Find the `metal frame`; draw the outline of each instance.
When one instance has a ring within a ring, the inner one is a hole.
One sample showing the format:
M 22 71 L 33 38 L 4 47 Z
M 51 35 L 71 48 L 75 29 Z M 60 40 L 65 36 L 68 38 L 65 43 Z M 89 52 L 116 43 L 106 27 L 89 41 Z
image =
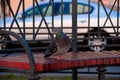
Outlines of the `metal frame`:
M 4 0 L 4 4 L 3 5 L 5 6 L 5 1 L 7 1 L 6 2 L 13 17 L 14 18 L 9 28 L 9 31 L 5 31 L 8 29 L 6 25 L 6 19 L 5 12 L 6 14 L 5 8 L 4 6 L 4 10 L 3 8 L 4 12 L 3 11 L 4 15 L 4 18 L 3 16 L 4 24 L 4 31 L 2 30 L 0 30 L 0 34 L 11 35 L 14 37 L 20 42 L 27 53 L 30 63 L 31 69 L 31 74 L 32 76 L 30 80 L 35 80 L 36 76 L 34 75 L 36 75 L 35 68 L 35 64 L 31 49 L 30 48 L 24 39 L 26 39 L 26 33 L 25 18 L 24 14 L 25 10 L 25 0 L 20 0 L 19 4 L 18 4 L 16 13 L 14 13 L 8 0 L 7 0 Z M 107 27 L 105 26 L 108 20 L 109 20 L 115 33 L 116 37 L 114 38 L 119 39 L 120 39 L 120 34 L 119 27 L 120 29 L 119 20 L 119 0 L 115 0 L 113 5 L 109 13 L 107 12 L 104 4 L 102 0 L 98 0 L 98 27 L 97 31 L 98 30 L 96 34 L 97 34 L 100 39 L 100 35 L 103 33 L 103 29 Z M 72 46 L 72 50 L 73 52 L 77 52 L 78 51 L 78 47 L 88 47 L 88 45 L 78 45 L 78 40 L 84 40 L 84 39 L 87 40 L 91 38 L 89 37 L 91 33 L 90 32 L 90 27 L 91 29 L 90 22 L 90 14 L 88 14 L 88 34 L 85 35 L 89 36 L 83 39 L 84 38 L 82 38 L 78 39 L 77 37 L 79 33 L 77 33 L 77 29 L 79 28 L 81 28 L 77 26 L 77 0 L 72 0 L 72 5 L 75 5 L 72 8 L 72 27 L 73 25 L 72 30 L 72 39 L 73 41 Z M 38 27 L 37 30 L 38 31 L 35 31 L 36 27 L 35 29 L 35 15 L 33 15 L 33 33 L 31 33 L 33 37 L 33 40 L 31 41 L 36 41 L 36 36 L 39 35 L 43 35 L 38 33 L 41 28 L 42 21 L 43 22 L 44 22 L 46 26 L 46 28 L 48 31 L 48 36 L 49 34 L 52 39 L 53 36 L 51 32 L 50 33 L 50 28 L 49 28 L 47 23 L 44 17 L 45 17 L 45 16 L 50 5 L 51 2 L 53 6 L 52 9 L 52 28 L 54 28 L 54 0 L 49 0 L 49 4 L 44 14 L 42 14 L 41 9 L 39 6 L 38 2 L 37 0 L 33 0 L 33 14 L 35 14 L 35 4 L 36 4 L 41 14 L 42 18 L 41 22 L 40 22 Z M 100 8 L 100 4 L 102 5 L 107 16 L 107 18 L 101 30 L 102 31 L 99 31 L 100 25 L 100 10 L 99 12 Z M 114 7 L 116 2 L 117 2 L 117 12 L 118 10 L 117 19 L 117 26 L 114 26 L 112 21 L 110 17 L 110 15 Z M 16 15 L 17 17 L 21 4 L 22 6 L 23 14 L 22 18 L 23 16 L 23 28 L 22 28 L 21 28 L 17 20 L 16 19 Z M 20 33 L 18 34 L 22 35 L 23 39 L 19 37 L 16 33 L 10 32 L 13 27 L 13 25 L 14 21 L 17 25 L 17 29 L 18 29 Z M 72 74 L 73 77 L 72 80 L 77 80 L 77 69 L 73 69 Z M 98 72 L 99 71 L 101 75 L 99 75 L 99 80 L 104 80 L 104 77 L 103 72 L 101 72 L 98 68 Z M 61 28 L 64 29 L 63 24 L 63 12 L 61 15 Z M 116 46 L 120 47 L 120 45 L 114 44 L 116 45 L 103 45 L 106 46 Z M 62 3 L 61 7 L 63 10 L 63 0 L 61 0 L 61 5 Z M 104 37 L 107 39 L 111 39 L 113 37 Z M 88 5 L 90 6 L 90 0 L 88 0 Z M 84 28 L 84 27 L 80 27 L 82 28 Z M 99 67 L 100 69 L 102 68 L 100 67 Z M 90 7 L 89 9 L 90 12 Z M 23 29 L 23 33 L 22 30 L 22 29 Z
M 18 4 L 16 13 L 14 13 L 10 4 L 8 0 L 6 0 L 5 0 L 3 5 L 5 6 L 5 1 L 6 1 L 6 5 L 7 4 L 11 14 L 13 16 L 13 20 L 10 26 L 6 26 L 6 19 L 5 12 L 6 14 L 5 7 L 4 7 L 3 11 L 4 15 L 3 19 L 4 21 L 4 30 L 5 30 L 9 29 L 7 30 L 11 31 L 11 29 L 17 29 L 19 30 L 19 34 L 23 36 L 22 37 L 26 40 L 26 35 L 27 37 L 26 30 L 27 29 L 31 29 L 32 31 L 32 33 L 28 33 L 28 34 L 33 36 L 33 39 L 30 41 L 36 41 L 36 36 L 39 35 L 46 35 L 46 34 L 50 36 L 52 40 L 53 35 L 50 30 L 52 30 L 53 27 L 54 28 L 54 0 L 49 0 L 49 4 L 44 14 L 42 14 L 41 9 L 39 6 L 39 4 L 37 0 L 33 0 L 33 14 L 35 14 L 35 6 L 34 8 L 35 4 L 36 4 L 41 14 L 42 19 L 39 23 L 39 25 L 36 29 L 35 24 L 35 15 L 33 15 L 33 27 L 31 28 L 27 26 L 26 28 L 25 23 L 26 25 L 25 20 L 25 15 L 24 17 L 25 11 L 25 0 L 19 0 L 19 4 Z M 102 38 L 99 36 L 105 32 L 103 31 L 105 28 L 109 28 L 111 27 L 106 27 L 106 24 L 108 20 L 109 20 L 114 31 L 115 32 L 110 34 L 114 34 L 117 35 L 113 38 L 117 40 L 120 39 L 119 34 L 120 36 L 120 33 L 119 28 L 120 30 L 119 21 L 119 0 L 115 0 L 111 8 L 110 12 L 107 12 L 105 6 L 105 5 L 102 0 L 98 0 L 98 13 L 97 32 L 94 34 L 97 34 L 98 38 Z M 88 37 L 92 34 L 94 33 L 90 32 L 91 28 L 92 28 L 94 27 L 90 26 L 90 21 L 91 23 L 90 18 L 91 18 L 89 13 L 88 15 L 88 29 L 87 27 L 88 32 L 87 34 L 83 33 L 78 33 L 77 30 L 78 29 L 86 28 L 83 26 L 77 26 L 77 7 L 75 6 L 77 2 L 77 0 L 72 0 L 74 7 L 73 5 L 72 21 L 73 25 L 72 23 L 73 28 L 72 26 L 72 32 L 74 33 L 66 33 L 68 34 L 72 34 L 73 44 L 73 50 L 74 48 L 75 47 L 80 48 L 90 47 L 89 45 L 83 44 L 80 45 L 78 44 L 79 40 L 87 40 L 92 38 Z M 45 17 L 48 9 L 50 5 L 51 4 L 53 5 L 52 8 L 52 28 L 50 28 L 49 27 L 47 23 L 47 22 L 44 17 Z M 117 4 L 117 9 L 118 13 L 116 17 L 117 17 L 117 26 L 114 26 L 110 16 L 113 9 L 115 5 L 116 2 Z M 105 13 L 107 16 L 107 17 L 104 24 L 102 28 L 101 29 L 100 23 L 100 19 L 99 21 L 100 15 L 100 5 L 102 5 L 104 9 Z M 23 27 L 20 27 L 20 26 L 16 18 L 20 9 L 20 6 L 22 6 L 23 14 Z M 113 45 L 114 44 L 103 45 L 101 46 L 110 47 L 114 47 L 112 46 L 120 47 L 120 45 L 116 43 Z M 61 13 L 61 28 L 64 29 L 70 29 L 66 27 L 63 27 L 63 13 Z M 39 33 L 40 29 L 47 29 L 48 33 L 43 34 Z M 111 39 L 111 41 L 113 37 L 106 36 L 103 38 L 107 39 Z M 46 27 L 47 28 L 44 28 L 41 26 L 43 22 L 45 23 Z M 61 9 L 63 9 L 63 0 L 61 0 Z M 13 26 L 13 23 L 16 23 L 17 27 L 18 28 L 14 28 Z M 78 36 L 82 36 L 85 35 L 87 36 L 84 38 L 78 38 Z M 91 3 L 90 0 L 88 0 L 88 5 L 89 7 Z M 90 11 L 90 8 L 87 9 Z M 63 12 L 62 10 L 61 12 Z M 76 49 L 75 51 L 77 51 Z
M 6 31 L 0 30 L 0 35 L 6 35 L 7 38 L 9 35 L 10 35 L 17 39 L 19 41 L 17 42 L 21 42 L 20 43 L 23 47 L 27 54 L 30 64 L 30 70 L 31 68 L 30 74 L 32 77 L 33 78 L 37 77 L 35 76 L 36 74 L 35 75 L 36 71 L 35 63 L 34 59 L 33 54 L 30 48 L 24 39 L 22 38 L 16 33 L 10 31 Z

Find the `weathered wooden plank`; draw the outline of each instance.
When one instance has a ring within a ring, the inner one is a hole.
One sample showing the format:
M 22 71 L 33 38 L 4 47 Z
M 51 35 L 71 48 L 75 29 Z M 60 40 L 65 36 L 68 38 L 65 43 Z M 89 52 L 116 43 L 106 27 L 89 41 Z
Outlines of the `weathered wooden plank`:
M 69 68 L 78 67 L 85 67 L 92 66 L 107 65 L 120 65 L 120 51 L 106 51 L 102 52 L 82 52 L 74 53 L 70 52 L 61 56 L 64 58 L 61 60 L 52 59 L 48 58 L 44 58 L 44 55 L 42 54 L 34 54 L 34 57 L 36 65 L 36 70 L 40 72 L 48 71 L 57 70 L 65 69 Z M 0 58 L 0 67 L 17 69 L 30 70 L 30 66 L 29 61 L 27 55 L 24 55 L 20 56 L 8 57 Z

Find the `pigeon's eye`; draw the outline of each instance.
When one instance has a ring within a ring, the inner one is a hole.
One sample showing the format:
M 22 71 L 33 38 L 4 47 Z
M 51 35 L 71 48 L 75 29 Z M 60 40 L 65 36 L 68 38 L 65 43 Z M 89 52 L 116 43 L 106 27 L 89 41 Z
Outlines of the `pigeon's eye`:
M 58 30 L 53 30 L 54 33 L 58 32 L 56 31 Z

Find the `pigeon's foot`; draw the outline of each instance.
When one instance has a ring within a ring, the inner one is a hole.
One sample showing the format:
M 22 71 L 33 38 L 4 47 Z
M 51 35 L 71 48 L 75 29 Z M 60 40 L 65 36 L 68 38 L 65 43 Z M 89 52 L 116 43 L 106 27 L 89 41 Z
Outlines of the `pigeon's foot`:
M 61 56 L 56 56 L 56 59 L 61 60 L 63 60 L 63 57 Z
M 62 60 L 63 60 L 63 57 L 61 56 L 50 56 L 49 58 L 53 59 Z

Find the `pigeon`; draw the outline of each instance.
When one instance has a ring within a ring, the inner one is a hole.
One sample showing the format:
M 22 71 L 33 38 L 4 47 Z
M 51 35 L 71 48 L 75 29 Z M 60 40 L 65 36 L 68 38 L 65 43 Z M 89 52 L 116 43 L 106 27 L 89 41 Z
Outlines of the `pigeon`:
M 44 54 L 44 57 L 47 57 L 54 56 L 51 58 L 55 57 L 58 59 L 60 59 L 60 56 L 64 54 L 68 51 L 69 51 L 69 50 L 71 47 L 71 41 L 69 37 L 59 28 L 55 28 L 53 31 L 54 35 L 55 33 L 55 38 L 53 39 L 51 43 L 48 47 Z M 56 56 L 57 56 L 58 57 L 56 57 Z

